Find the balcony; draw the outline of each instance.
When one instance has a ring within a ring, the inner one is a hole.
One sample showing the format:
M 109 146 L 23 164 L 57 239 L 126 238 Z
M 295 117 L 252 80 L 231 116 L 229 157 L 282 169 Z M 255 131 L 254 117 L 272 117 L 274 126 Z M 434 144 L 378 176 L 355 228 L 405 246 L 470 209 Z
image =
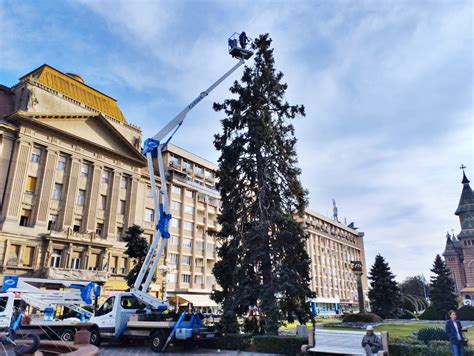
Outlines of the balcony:
M 44 278 L 53 279 L 85 281 L 104 282 L 108 281 L 108 275 L 107 271 L 99 271 L 79 269 L 59 268 L 50 267 L 46 267 L 43 271 L 42 276 Z

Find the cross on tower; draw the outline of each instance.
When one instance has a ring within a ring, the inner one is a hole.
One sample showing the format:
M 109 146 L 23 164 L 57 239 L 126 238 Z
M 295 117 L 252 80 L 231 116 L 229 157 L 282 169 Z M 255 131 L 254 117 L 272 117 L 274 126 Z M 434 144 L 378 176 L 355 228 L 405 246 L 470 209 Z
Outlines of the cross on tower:
M 463 170 L 466 168 L 468 168 L 463 164 L 461 164 L 460 169 Z

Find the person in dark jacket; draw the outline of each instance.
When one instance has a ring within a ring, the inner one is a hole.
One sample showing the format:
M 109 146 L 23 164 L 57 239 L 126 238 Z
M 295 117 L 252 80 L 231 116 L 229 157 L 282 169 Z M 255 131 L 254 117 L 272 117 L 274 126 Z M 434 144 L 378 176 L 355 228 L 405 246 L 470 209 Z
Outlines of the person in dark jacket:
M 365 349 L 366 353 L 367 356 L 371 356 L 381 350 L 381 341 L 373 331 L 373 327 L 371 325 L 367 326 L 367 332 L 364 336 L 361 343 L 362 347 Z
M 462 334 L 462 328 L 461 323 L 457 320 L 457 316 L 455 311 L 452 310 L 448 312 L 450 319 L 446 323 L 445 330 L 449 337 L 452 353 L 453 356 L 464 356 L 464 346 L 465 340 Z

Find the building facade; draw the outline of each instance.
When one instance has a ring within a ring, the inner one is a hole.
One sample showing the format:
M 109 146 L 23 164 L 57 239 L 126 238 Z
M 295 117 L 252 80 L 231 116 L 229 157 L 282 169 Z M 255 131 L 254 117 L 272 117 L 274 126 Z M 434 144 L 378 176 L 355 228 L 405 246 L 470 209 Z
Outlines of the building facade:
M 356 230 L 316 212 L 306 209 L 304 223 L 309 236 L 307 243 L 307 251 L 311 259 L 310 271 L 311 275 L 311 290 L 315 292 L 318 297 L 314 300 L 316 312 L 321 315 L 330 315 L 358 310 L 357 278 L 351 269 L 351 261 L 361 261 L 363 270 L 362 283 L 365 299 L 367 294 L 367 285 L 366 268 L 363 233 Z
M 0 86 L 0 273 L 37 276 L 49 278 L 80 279 L 104 282 L 106 294 L 127 288 L 124 278 L 132 266 L 124 253 L 125 246 L 122 237 L 127 228 L 135 224 L 143 228 L 145 237 L 151 242 L 154 230 L 154 211 L 149 177 L 145 159 L 140 150 L 142 136 L 139 128 L 127 122 L 114 99 L 90 87 L 77 75 L 63 73 L 45 64 L 21 78 L 18 84 L 11 88 Z M 216 257 L 214 239 L 207 235 L 207 230 L 215 228 L 218 203 L 218 193 L 215 188 L 215 165 L 170 144 L 164 158 L 165 162 L 170 167 L 169 188 L 173 218 L 170 228 L 172 234 L 166 255 L 168 264 L 177 266 L 167 275 L 169 295 L 193 293 L 208 294 L 216 286 L 212 275 L 212 264 Z M 162 290 L 162 274 L 157 272 L 157 281 L 152 286 L 152 294 Z
M 463 177 L 462 181 L 463 187 L 458 207 L 455 213 L 459 218 L 461 227 L 461 232 L 456 236 L 447 234 L 446 246 L 443 254 L 447 266 L 450 270 L 455 283 L 456 292 L 467 301 L 466 304 L 469 304 L 474 297 L 474 194 L 470 186 L 470 182 L 463 171 Z
M 24 275 L 51 278 L 89 280 L 104 283 L 104 295 L 127 289 L 125 278 L 133 263 L 124 255 L 125 244 L 121 239 L 127 228 L 135 224 L 141 226 L 148 241 L 153 238 L 155 214 L 146 160 L 141 152 L 142 134 L 140 128 L 127 122 L 114 99 L 87 85 L 80 76 L 62 72 L 46 64 L 22 77 L 17 85 L 11 88 L 0 86 L 0 275 Z M 151 290 L 152 294 L 162 296 L 165 290 L 172 304 L 192 302 L 196 305 L 216 307 L 209 295 L 217 286 L 211 271 L 217 257 L 215 238 L 208 233 L 216 228 L 220 194 L 216 189 L 215 164 L 173 145 L 169 144 L 164 156 L 170 200 L 170 208 L 173 218 L 170 223 L 171 236 Z M 364 269 L 363 288 L 367 291 L 363 233 L 307 209 L 304 221 L 309 235 L 307 246 L 311 261 L 311 287 L 317 294 L 316 304 L 320 314 L 330 314 L 357 308 L 357 288 L 355 276 L 350 269 L 350 261 L 362 261 Z M 155 184 L 160 185 L 158 177 Z

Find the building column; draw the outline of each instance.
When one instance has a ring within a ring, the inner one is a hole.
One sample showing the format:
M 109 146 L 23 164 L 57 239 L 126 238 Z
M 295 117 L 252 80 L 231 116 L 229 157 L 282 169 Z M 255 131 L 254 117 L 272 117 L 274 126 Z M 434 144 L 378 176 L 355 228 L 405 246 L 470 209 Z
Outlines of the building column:
M 92 172 L 91 184 L 88 185 L 90 193 L 89 194 L 84 215 L 83 225 L 85 226 L 87 231 L 96 231 L 96 220 L 98 200 L 99 193 L 101 181 L 102 167 L 98 165 L 94 165 Z
M 113 176 L 112 185 L 110 189 L 110 195 L 108 207 L 105 217 L 105 225 L 104 227 L 105 237 L 111 236 L 115 237 L 116 233 L 116 228 L 117 212 L 119 196 L 121 175 L 118 172 L 114 171 Z
M 131 226 L 131 223 L 135 222 L 136 214 L 137 197 L 138 193 L 138 178 L 133 177 L 131 180 L 131 186 L 127 194 L 127 202 L 128 214 L 126 214 L 126 222 L 124 222 L 124 227 L 128 227 Z
M 35 210 L 33 214 L 33 221 L 35 222 L 35 226 L 47 228 L 49 207 L 52 196 L 52 191 L 54 186 L 57 160 L 58 152 L 51 150 L 46 150 L 46 162 L 44 166 L 43 174 L 41 180 L 37 186 L 38 195 L 36 199 Z
M 31 145 L 20 140 L 18 140 L 15 148 L 15 152 L 12 158 L 14 162 L 13 166 L 7 181 L 6 193 L 2 211 L 3 215 L 0 221 L 2 223 L 6 221 L 18 225 L 22 199 L 25 187 L 25 183 L 29 161 L 31 157 Z
M 60 218 L 59 228 L 65 227 L 72 226 L 74 222 L 73 219 L 77 193 L 78 189 L 78 181 L 81 162 L 77 158 L 73 158 L 70 166 L 68 180 L 65 188 L 64 186 L 62 194 L 66 196 L 64 203 L 64 210 L 62 215 L 62 219 Z

